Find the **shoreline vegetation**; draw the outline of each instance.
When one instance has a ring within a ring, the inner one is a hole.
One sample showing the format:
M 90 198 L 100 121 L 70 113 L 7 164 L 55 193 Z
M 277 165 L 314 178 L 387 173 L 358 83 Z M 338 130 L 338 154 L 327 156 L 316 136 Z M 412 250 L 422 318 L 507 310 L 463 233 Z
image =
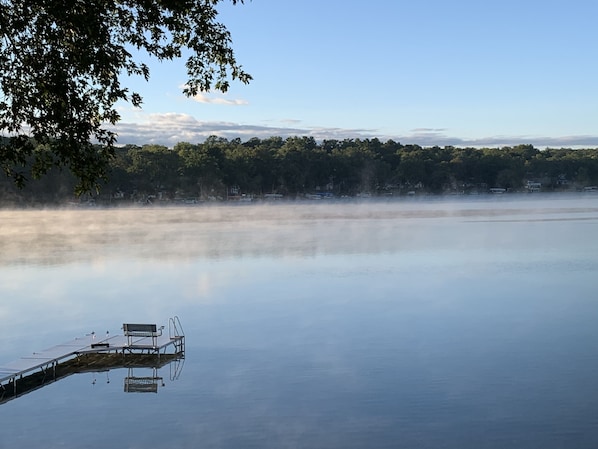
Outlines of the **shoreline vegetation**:
M 598 192 L 598 149 L 538 149 L 528 144 L 497 148 L 422 147 L 418 145 L 404 145 L 392 140 L 364 139 L 326 140 L 319 142 L 310 137 L 273 137 L 265 139 L 254 138 L 244 141 L 210 136 L 205 142 L 197 144 L 181 142 L 170 148 L 158 145 L 127 145 L 118 148 L 109 168 L 109 178 L 103 182 L 99 191 L 77 197 L 73 195 L 77 180 L 68 170 L 53 169 L 39 180 L 32 180 L 22 189 L 17 189 L 8 177 L 0 179 L 0 207 L 73 206 L 93 206 L 195 204 L 207 202 L 236 202 L 386 198 L 439 195 L 466 195 L 549 192 Z

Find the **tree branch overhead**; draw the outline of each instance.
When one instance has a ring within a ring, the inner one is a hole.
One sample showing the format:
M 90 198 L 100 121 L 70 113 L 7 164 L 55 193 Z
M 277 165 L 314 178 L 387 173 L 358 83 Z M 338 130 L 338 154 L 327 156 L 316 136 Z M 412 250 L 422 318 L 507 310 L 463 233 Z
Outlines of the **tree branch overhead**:
M 55 166 L 70 169 L 80 182 L 77 188 L 80 192 L 94 189 L 106 176 L 108 164 L 113 156 L 117 135 L 105 127 L 121 120 L 114 104 L 124 100 L 139 108 L 142 102 L 141 96 L 120 83 L 124 75 L 134 75 L 149 79 L 149 67 L 134 58 L 128 48 L 136 48 L 159 60 L 171 60 L 181 57 L 183 50 L 189 50 L 191 54 L 186 63 L 188 80 L 184 92 L 188 96 L 212 89 L 226 91 L 231 79 L 247 83 L 252 79 L 236 61 L 229 31 L 218 21 L 217 0 L 171 0 L 167 1 L 131 0 L 68 0 L 61 2 L 46 0 L 0 0 L 0 166 L 3 172 L 21 186 L 31 178 L 38 178 Z

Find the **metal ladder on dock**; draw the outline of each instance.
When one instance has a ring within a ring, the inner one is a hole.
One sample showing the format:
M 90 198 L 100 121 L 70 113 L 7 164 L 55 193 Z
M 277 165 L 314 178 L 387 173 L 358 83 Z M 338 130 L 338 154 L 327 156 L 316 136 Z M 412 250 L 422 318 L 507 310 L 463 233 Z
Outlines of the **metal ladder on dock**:
M 177 315 L 169 319 L 169 337 L 173 342 L 175 349 L 176 353 L 181 354 L 184 359 L 185 343 L 185 338 L 183 329 L 180 321 Z

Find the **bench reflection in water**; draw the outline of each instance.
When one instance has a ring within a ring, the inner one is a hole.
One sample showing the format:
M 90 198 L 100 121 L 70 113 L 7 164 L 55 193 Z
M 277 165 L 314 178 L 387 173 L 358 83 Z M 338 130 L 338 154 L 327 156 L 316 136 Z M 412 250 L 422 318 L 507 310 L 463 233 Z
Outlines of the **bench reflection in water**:
M 90 372 L 97 373 L 119 368 L 128 368 L 128 374 L 125 380 L 124 392 L 152 392 L 157 393 L 159 385 L 164 385 L 163 378 L 158 375 L 158 370 L 166 365 L 170 366 L 170 380 L 176 380 L 180 375 L 183 365 L 185 350 L 184 332 L 177 316 L 169 320 L 168 335 L 163 335 L 164 326 L 159 327 L 155 324 L 123 324 L 123 335 L 110 337 L 108 333 L 104 339 L 97 339 L 94 332 L 83 338 L 77 338 L 72 341 L 26 356 L 0 367 L 0 404 L 40 388 L 72 374 Z M 151 376 L 136 376 L 132 370 L 143 368 L 151 369 Z
M 172 354 L 161 354 L 159 358 L 154 354 L 119 354 L 113 353 L 109 354 L 97 353 L 84 354 L 60 364 L 56 368 L 54 372 L 36 372 L 18 380 L 16 391 L 10 386 L 0 389 L 0 404 L 16 398 L 51 384 L 74 374 L 89 373 L 97 374 L 113 370 L 127 368 L 127 375 L 124 379 L 124 392 L 158 392 L 158 386 L 165 386 L 164 377 L 160 375 L 162 370 L 168 366 L 169 372 L 168 378 L 173 382 L 180 377 L 184 363 L 184 352 Z M 150 374 L 142 376 L 148 369 Z

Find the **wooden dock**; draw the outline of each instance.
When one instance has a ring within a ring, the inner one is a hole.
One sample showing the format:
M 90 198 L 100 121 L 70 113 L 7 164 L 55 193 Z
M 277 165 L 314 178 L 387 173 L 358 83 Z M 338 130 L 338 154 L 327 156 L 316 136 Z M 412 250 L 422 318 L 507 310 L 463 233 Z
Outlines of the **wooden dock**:
M 59 377 L 77 372 L 108 369 L 112 367 L 139 366 L 159 366 L 161 362 L 167 363 L 173 359 L 184 359 L 185 339 L 178 317 L 169 319 L 168 333 L 155 332 L 150 336 L 142 336 L 120 335 L 100 337 L 94 333 L 36 352 L 0 366 L 0 403 L 5 395 L 15 397 L 21 392 L 28 391 L 32 388 L 25 388 L 25 384 L 31 384 L 33 379 L 41 380 L 41 386 L 54 381 Z

